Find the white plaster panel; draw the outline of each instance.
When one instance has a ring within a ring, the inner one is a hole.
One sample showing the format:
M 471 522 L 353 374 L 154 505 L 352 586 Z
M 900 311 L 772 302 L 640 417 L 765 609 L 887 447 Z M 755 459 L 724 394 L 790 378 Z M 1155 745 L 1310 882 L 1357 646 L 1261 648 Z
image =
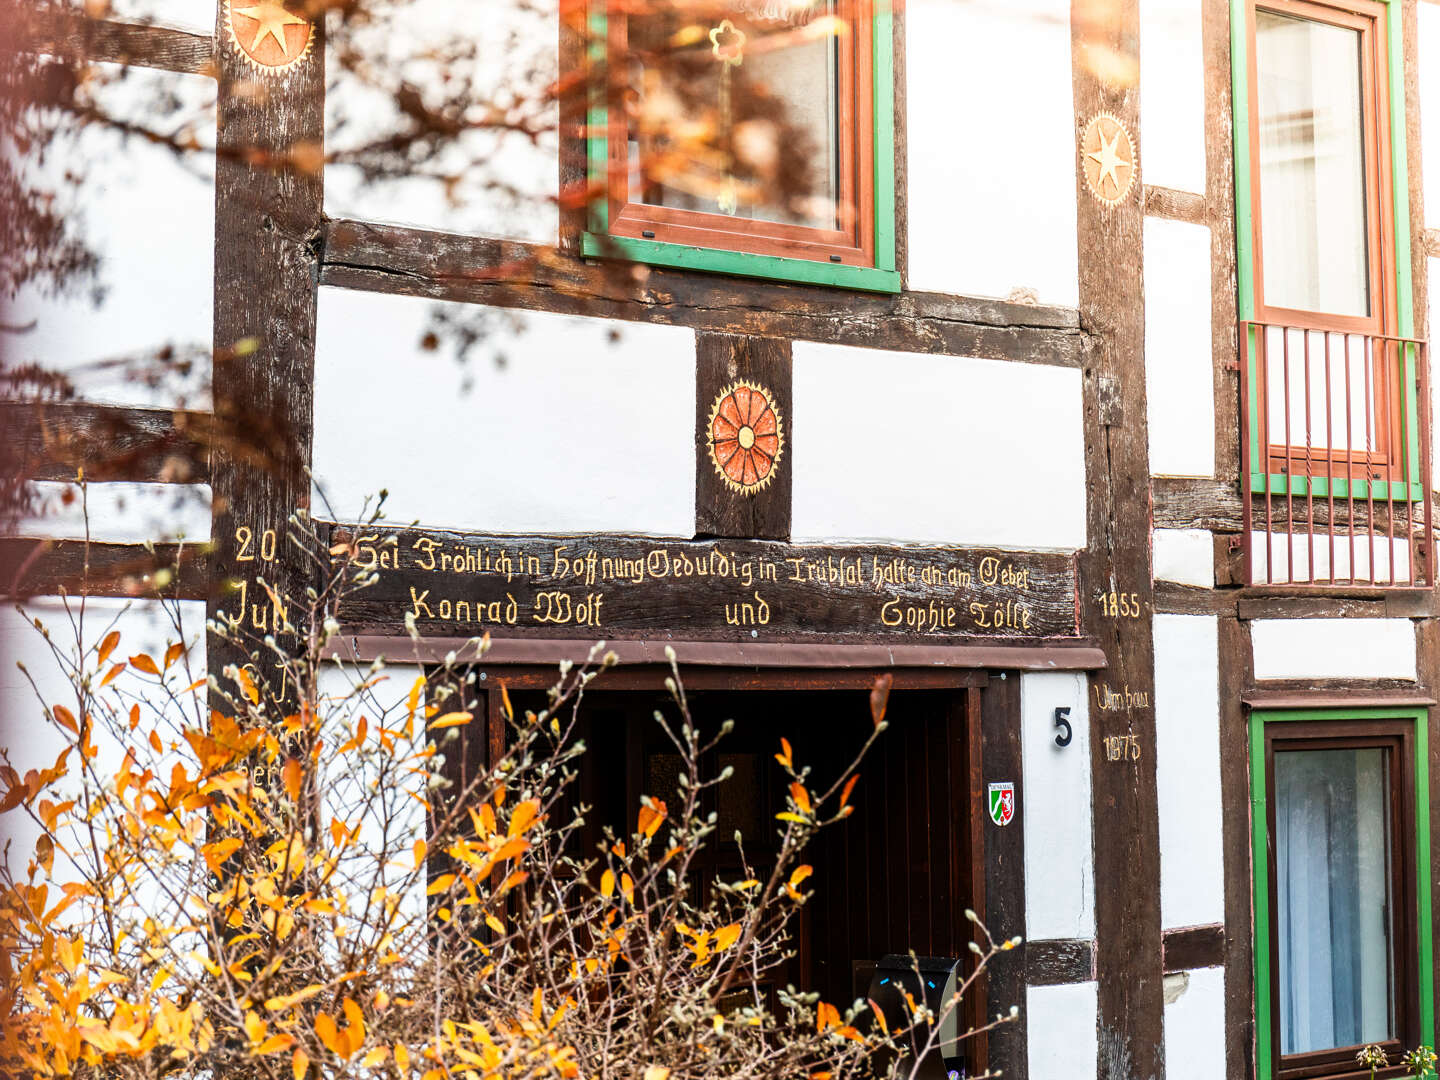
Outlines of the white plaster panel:
M 1206 191 L 1205 125 L 1205 82 L 1202 27 L 1202 6 L 1200 0 L 1140 0 L 1140 34 L 1141 170 L 1146 183 L 1202 194 Z
M 1091 803 L 1088 693 L 1085 675 L 1059 672 L 1022 675 L 1022 739 L 1024 775 L 1020 809 L 1027 823 L 1025 861 L 1026 897 L 1026 937 L 1031 940 L 1092 938 L 1094 934 L 1094 871 Z M 1063 748 L 1056 744 L 1055 709 L 1070 708 L 1071 742 Z
M 1258 620 L 1251 624 L 1256 679 L 1313 678 L 1416 678 L 1416 641 L 1413 625 L 1409 619 L 1322 619 Z
M 795 342 L 793 372 L 793 534 L 796 539 L 862 539 L 1078 550 L 1085 542 L 1085 500 L 1080 373 L 1074 369 Z
M 326 211 L 332 216 L 384 221 L 444 230 L 554 243 L 557 235 L 558 111 L 549 95 L 557 77 L 559 20 L 557 0 L 489 0 L 474 4 L 457 4 L 452 0 L 413 0 L 386 8 L 356 33 L 359 45 L 374 63 L 375 81 L 365 81 L 331 63 L 335 84 L 327 94 L 327 149 L 337 160 L 326 167 Z M 402 80 L 436 105 L 467 78 L 474 88 L 469 120 L 475 124 L 433 161 L 403 178 L 365 181 L 358 165 L 345 163 L 344 155 L 392 132 L 408 130 L 408 123 L 395 106 L 395 89 Z M 493 104 L 506 122 L 539 132 L 533 141 L 523 130 L 506 130 L 486 118 Z M 473 44 L 477 55 L 462 60 L 453 56 L 457 40 Z
M 1440 84 L 1440 7 L 1430 3 L 1418 3 L 1418 63 L 1421 128 L 1423 134 L 1422 159 L 1425 210 L 1428 227 L 1440 227 L 1440 133 Z
M 92 124 L 77 135 L 56 139 L 25 162 L 25 168 L 42 184 L 55 186 L 60 214 L 100 258 L 99 278 L 57 298 L 30 284 L 8 306 L 0 297 L 0 317 L 12 324 L 36 323 L 32 332 L 6 336 L 7 359 L 15 366 L 32 363 L 70 375 L 81 398 L 110 403 L 208 408 L 207 379 L 212 338 L 214 221 L 213 159 L 203 151 L 182 163 L 166 150 Z M 121 119 L 138 119 L 179 133 L 188 123 L 202 146 L 213 146 L 215 81 L 202 77 L 132 68 L 122 78 L 97 90 L 98 103 Z M 141 385 L 136 370 L 154 370 L 153 356 L 168 343 L 192 356 L 197 369 L 191 378 L 167 378 L 158 386 Z M 156 114 L 154 100 L 173 93 L 176 109 Z M 77 189 L 62 181 L 68 171 L 83 177 Z M 100 64 L 103 79 L 118 75 L 118 67 Z M 124 358 L 134 361 L 129 367 L 98 364 Z
M 93 650 L 112 628 L 122 633 L 115 658 L 145 653 L 159 660 L 171 642 L 184 640 L 189 653 L 170 670 L 169 684 L 180 691 L 204 674 L 206 657 L 204 636 L 205 608 L 203 603 L 162 604 L 157 601 L 90 598 L 83 603 L 72 597 L 67 605 L 57 597 L 36 597 L 26 602 L 24 616 L 8 604 L 0 612 L 0 745 L 6 749 L 12 766 L 23 776 L 29 769 L 51 767 L 67 743 L 62 732 L 46 719 L 45 707 L 61 702 L 74 707 L 74 690 L 45 641 L 28 619 L 39 618 L 58 650 L 73 662 L 85 651 L 90 650 L 89 667 L 94 668 Z M 5 815 L 6 838 L 12 843 L 10 858 L 22 868 L 40 834 L 38 826 L 18 813 Z M 95 763 L 101 775 L 112 775 L 123 759 L 123 747 L 99 725 L 93 738 L 99 753 Z M 127 674 L 116 684 L 163 709 L 167 702 L 157 691 L 147 691 Z M 195 724 L 205 715 L 203 690 L 185 715 Z M 57 879 L 74 881 L 73 872 L 57 861 Z M 157 715 L 147 707 L 141 715 Z
M 163 541 L 174 540 L 207 541 L 210 535 L 211 511 L 210 485 L 180 485 L 121 482 L 89 483 L 83 491 L 78 484 L 59 482 L 35 482 L 30 485 L 37 497 L 33 513 L 20 522 L 18 535 L 52 538 L 89 538 L 96 541 L 139 543 L 146 540 Z
M 1214 588 L 1214 554 L 1212 534 L 1206 530 L 1184 530 L 1156 529 L 1153 533 L 1153 571 L 1154 579 L 1207 588 Z
M 1069 0 L 910 0 L 906 7 L 907 79 L 914 91 L 908 95 L 908 145 L 909 285 L 916 290 L 1003 297 L 1028 290 L 1039 302 L 1071 306 L 1079 303 L 1071 49 Z M 1003 103 L 1004 122 L 975 127 L 964 103 Z
M 1218 682 L 1218 626 L 1215 617 L 1156 615 L 1154 619 L 1156 738 L 1156 760 L 1161 866 L 1162 927 L 1173 928 L 1224 922 L 1222 826 Z
M 1164 1042 L 1167 1080 L 1215 1080 L 1226 1075 L 1224 1015 L 1224 969 L 1219 967 L 1187 971 L 1188 982 L 1178 997 L 1164 1008 Z
M 1093 1080 L 1098 1070 L 1098 986 L 1094 981 L 1075 984 L 1051 986 L 1032 986 L 1027 988 L 1026 1019 L 1030 1080 Z
M 1417 331 L 1428 336 L 1440 327 L 1440 284 L 1440 258 L 1429 258 L 1427 264 L 1429 282 L 1436 283 L 1431 285 L 1429 311 L 1418 313 L 1423 319 L 1428 315 L 1428 332 L 1424 325 L 1418 327 Z M 1440 469 L 1433 468 L 1434 463 L 1440 463 L 1440 440 L 1432 440 L 1432 489 L 1440 485 Z M 1431 416 L 1440 416 L 1440 381 L 1435 378 L 1432 367 L 1431 384 L 1432 407 Z M 1440 69 L 1440 49 L 1436 50 L 1434 66 Z M 1440 134 L 1428 141 L 1432 144 L 1440 144 Z M 1440 102 L 1437 102 L 1437 109 L 1432 115 L 1440 117 Z M 1436 171 L 1440 173 L 1440 160 L 1436 160 Z M 1436 71 L 1436 80 L 1440 84 L 1440 71 Z M 1440 216 L 1440 208 L 1436 208 L 1433 216 Z M 1427 195 L 1427 214 L 1430 206 Z M 1440 98 L 1440 88 L 1436 95 Z M 1440 127 L 1440 119 L 1435 122 Z M 1427 170 L 1427 180 L 1431 173 Z M 1436 197 L 1440 199 L 1440 191 Z
M 1144 222 L 1145 337 L 1150 466 L 1154 475 L 1212 476 L 1215 468 L 1213 358 L 1212 348 L 1210 235 L 1208 227 L 1150 217 Z
M 216 20 L 215 4 L 209 0 L 112 0 L 109 14 L 126 21 L 152 23 L 199 32 L 208 35 L 214 32 Z
M 694 338 L 689 330 L 533 313 L 495 319 L 467 364 L 459 364 L 443 349 L 426 353 L 419 345 L 432 305 L 413 299 L 321 290 L 316 361 L 314 465 L 319 487 L 342 520 L 358 515 L 364 498 L 386 487 L 390 520 L 419 520 L 430 526 L 517 532 L 623 531 L 674 536 L 694 535 Z

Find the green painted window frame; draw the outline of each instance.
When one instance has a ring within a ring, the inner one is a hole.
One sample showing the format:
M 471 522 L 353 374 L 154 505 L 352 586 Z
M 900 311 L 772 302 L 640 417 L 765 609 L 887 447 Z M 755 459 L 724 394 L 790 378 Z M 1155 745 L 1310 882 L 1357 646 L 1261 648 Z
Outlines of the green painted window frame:
M 1253 970 L 1256 1031 L 1256 1080 L 1274 1080 L 1271 985 L 1268 800 L 1265 747 L 1266 725 L 1293 722 L 1392 720 L 1413 722 L 1415 834 L 1418 956 L 1421 1041 L 1431 1046 L 1435 1045 L 1434 956 L 1432 905 L 1431 829 L 1429 795 L 1428 710 L 1421 708 L 1314 709 L 1251 710 L 1249 759 L 1250 763 L 1252 838 L 1252 891 L 1255 917 Z
M 1405 478 L 1382 483 L 1338 477 L 1304 477 L 1265 472 L 1258 408 L 1259 384 L 1257 333 L 1253 328 L 1241 344 L 1245 352 L 1244 375 L 1251 390 L 1248 399 L 1249 460 L 1244 464 L 1252 493 L 1324 497 L 1343 498 L 1371 498 L 1396 501 L 1418 501 L 1424 498 L 1419 447 L 1418 349 L 1407 347 L 1403 393 L 1405 405 L 1403 423 L 1407 445 Z M 1386 7 L 1391 185 L 1394 243 L 1397 337 L 1413 338 L 1415 325 L 1406 132 L 1406 101 L 1402 0 L 1376 0 Z M 1238 314 L 1241 324 L 1254 319 L 1256 315 L 1250 141 L 1248 12 L 1257 0 L 1231 0 L 1231 24 Z
M 872 0 L 874 199 L 874 268 L 725 250 L 610 235 L 608 198 L 592 199 L 587 230 L 581 234 L 582 255 L 595 258 L 619 256 L 639 263 L 683 269 L 893 294 L 901 292 L 901 277 L 896 265 L 895 120 L 894 91 L 894 30 L 891 0 Z M 606 190 L 609 128 L 606 103 L 599 97 L 592 102 L 587 119 L 587 165 L 592 190 Z M 608 25 L 607 0 L 589 0 L 588 16 L 592 61 L 603 61 Z

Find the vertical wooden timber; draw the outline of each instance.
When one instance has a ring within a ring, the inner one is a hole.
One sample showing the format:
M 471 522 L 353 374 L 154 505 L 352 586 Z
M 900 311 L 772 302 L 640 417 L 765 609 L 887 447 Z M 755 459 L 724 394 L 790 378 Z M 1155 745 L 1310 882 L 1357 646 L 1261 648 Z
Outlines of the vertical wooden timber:
M 791 345 L 790 341 L 737 335 L 698 333 L 697 338 L 696 387 L 696 536 L 789 540 L 791 524 L 791 475 L 793 435 Z M 754 492 L 737 490 L 719 471 L 710 449 L 710 428 L 717 401 L 741 379 L 765 390 L 779 419 L 780 452 L 764 485 Z
M 1084 372 L 1088 546 L 1079 559 L 1083 624 L 1107 652 L 1108 670 L 1090 675 L 1096 892 L 1099 1076 L 1101 1080 L 1162 1080 L 1164 1073 L 1162 953 L 1154 697 L 1153 592 L 1150 550 L 1150 504 L 1144 340 L 1142 183 L 1138 175 L 1126 197 L 1106 202 L 1089 189 L 1084 154 L 1077 152 L 1077 213 L 1081 325 L 1093 335 L 1094 350 Z M 1072 7 L 1073 83 L 1077 141 L 1099 114 L 1108 113 L 1133 135 L 1139 131 L 1139 0 L 1074 0 Z M 1113 595 L 1127 598 L 1123 608 L 1106 602 Z
M 260 579 L 274 588 L 290 621 L 299 627 L 309 577 L 306 558 L 289 539 L 291 514 L 309 506 L 314 354 L 322 193 L 324 81 L 321 25 L 310 31 L 301 17 L 309 10 L 292 0 L 266 23 L 246 17 L 233 32 L 224 0 L 217 12 L 218 110 L 215 232 L 213 399 L 217 425 L 232 437 L 215 448 L 212 461 L 212 536 L 217 549 L 206 615 L 215 620 L 221 611 L 239 622 L 246 636 L 242 647 L 209 635 L 208 669 L 218 675 L 229 665 L 249 665 L 265 693 L 283 707 L 294 690 L 268 683 L 275 665 L 264 655 L 263 638 L 274 631 L 278 614 Z M 285 53 L 276 57 L 277 35 L 264 28 L 273 24 L 283 38 Z
M 1018 671 L 994 673 L 981 694 L 981 782 L 972 793 L 972 813 L 980 819 L 984 865 L 984 922 L 996 942 L 1025 934 L 1024 822 L 1026 813 L 1021 734 L 1021 678 Z M 1024 1080 L 1028 1075 L 1028 1045 L 1025 1016 L 1026 992 L 1024 948 L 999 955 L 988 969 L 985 985 L 986 1022 L 1007 1014 L 1013 1005 L 1021 1008 L 1017 1021 L 1003 1025 L 988 1036 L 986 1066 L 1012 1080 Z M 1008 782 L 1015 784 L 1015 814 L 1008 825 L 998 826 L 991 820 L 988 808 L 988 784 Z
M 1204 0 L 1202 15 L 1202 42 L 1205 76 L 1206 205 L 1211 247 L 1211 291 L 1215 410 L 1215 476 L 1227 482 L 1239 483 L 1240 469 L 1239 386 L 1237 325 L 1235 213 L 1230 16 L 1230 0 Z M 1224 564 L 1217 559 L 1217 570 Z
M 1225 927 L 1224 951 L 1225 1053 L 1227 1080 L 1247 1080 L 1254 1075 L 1253 921 L 1251 890 L 1251 838 L 1248 718 L 1242 695 L 1253 686 L 1253 658 L 1249 622 L 1227 617 L 1218 619 L 1220 738 Z
M 1430 785 L 1431 881 L 1420 885 L 1431 889 L 1432 942 L 1440 943 L 1440 905 L 1437 901 L 1435 874 L 1440 870 L 1440 706 L 1431 706 L 1428 711 L 1428 747 L 1429 757 L 1427 773 Z M 1416 622 L 1419 682 L 1430 695 L 1435 697 L 1440 687 L 1440 619 L 1423 619 Z M 1432 1001 L 1440 1002 L 1440 964 L 1427 976 L 1434 980 L 1434 994 Z

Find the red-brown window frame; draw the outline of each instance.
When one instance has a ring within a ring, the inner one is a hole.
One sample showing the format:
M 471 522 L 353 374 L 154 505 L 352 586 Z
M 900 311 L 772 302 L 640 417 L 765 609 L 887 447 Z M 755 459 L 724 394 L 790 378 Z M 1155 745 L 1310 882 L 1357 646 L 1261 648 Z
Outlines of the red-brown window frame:
M 1388 357 L 1397 328 L 1393 207 L 1393 183 L 1389 129 L 1390 108 L 1387 6 L 1375 0 L 1346 0 L 1332 4 L 1323 0 L 1256 0 L 1247 6 L 1250 166 L 1250 180 L 1255 321 L 1299 330 L 1361 335 L 1376 340 L 1376 349 Z M 1261 179 L 1258 60 L 1256 14 L 1258 10 L 1355 30 L 1360 34 L 1362 113 L 1370 315 L 1346 316 L 1273 306 L 1265 302 L 1264 243 Z M 1389 364 L 1375 363 L 1370 382 L 1376 424 L 1376 451 L 1368 452 L 1286 445 L 1267 437 L 1267 467 L 1270 473 L 1373 479 L 1374 469 L 1404 458 L 1399 418 L 1404 417 L 1404 387 Z M 1255 389 L 1260 417 L 1267 417 L 1268 379 L 1262 372 Z
M 1412 720 L 1356 720 L 1352 721 L 1316 720 L 1265 726 L 1266 823 L 1270 852 L 1277 852 L 1274 762 L 1277 750 L 1384 749 L 1388 755 L 1390 827 L 1391 1000 L 1397 1030 L 1392 1038 L 1379 1043 L 1393 1063 L 1421 1037 L 1417 964 L 1419 929 L 1416 924 L 1417 898 L 1417 870 L 1413 853 L 1416 827 L 1414 733 Z M 1368 1077 L 1369 1071 L 1356 1064 L 1356 1046 L 1281 1056 L 1279 1022 L 1271 1022 L 1271 1038 L 1275 1080 L 1306 1080 Z M 1270 1000 L 1276 1009 L 1280 999 L 1277 857 L 1268 860 L 1268 885 L 1272 915 L 1270 922 Z M 1399 1076 L 1399 1069 L 1381 1070 L 1381 1076 Z
M 840 178 L 838 205 L 843 227 L 826 229 L 651 205 L 630 200 L 629 118 L 623 101 L 611 101 L 607 117 L 607 194 L 610 235 L 719 250 L 867 267 L 875 267 L 875 181 L 873 24 L 870 0 L 837 0 L 837 13 L 849 30 L 839 37 L 839 72 L 838 129 Z M 607 52 L 610 58 L 628 56 L 628 20 L 621 0 L 607 0 Z M 612 72 L 624 66 L 611 64 Z

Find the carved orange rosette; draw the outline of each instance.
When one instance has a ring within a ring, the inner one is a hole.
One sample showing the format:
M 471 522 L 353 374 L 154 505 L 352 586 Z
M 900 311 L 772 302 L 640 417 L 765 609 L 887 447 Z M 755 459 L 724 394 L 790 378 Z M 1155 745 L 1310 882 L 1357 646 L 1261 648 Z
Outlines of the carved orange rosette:
M 771 480 L 784 448 L 782 420 L 769 391 L 756 383 L 741 380 L 724 389 L 713 403 L 708 428 L 709 453 L 716 470 L 731 490 L 748 495 L 761 491 Z
M 296 0 L 227 0 L 225 8 L 225 25 L 231 44 L 257 71 L 267 74 L 280 74 L 296 66 L 308 56 L 313 46 L 315 31 L 313 23 L 292 10 L 300 6 Z

